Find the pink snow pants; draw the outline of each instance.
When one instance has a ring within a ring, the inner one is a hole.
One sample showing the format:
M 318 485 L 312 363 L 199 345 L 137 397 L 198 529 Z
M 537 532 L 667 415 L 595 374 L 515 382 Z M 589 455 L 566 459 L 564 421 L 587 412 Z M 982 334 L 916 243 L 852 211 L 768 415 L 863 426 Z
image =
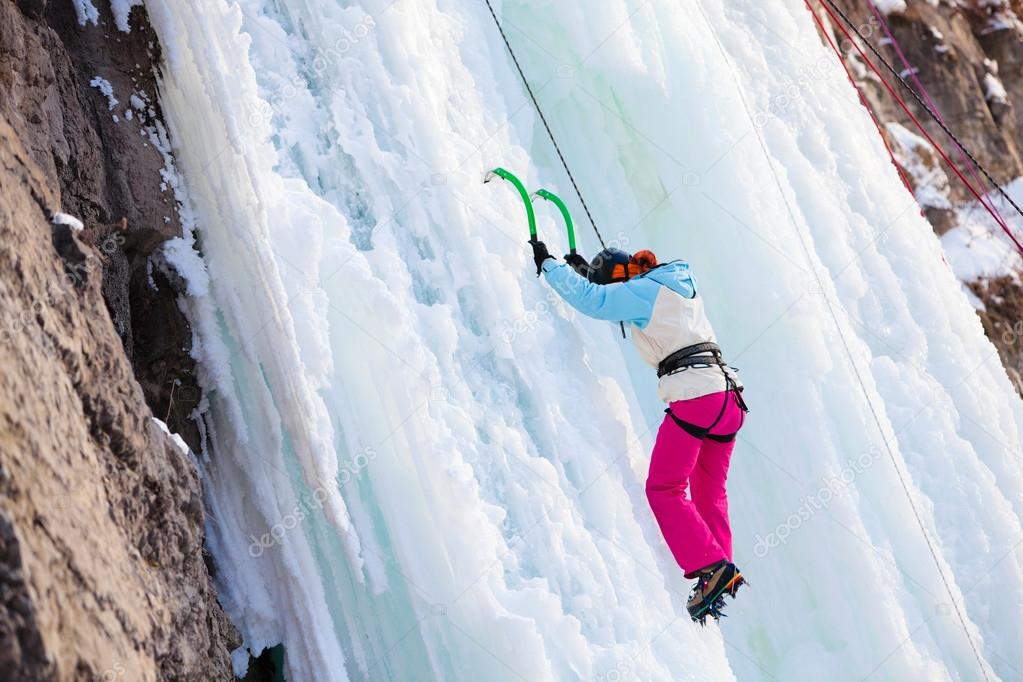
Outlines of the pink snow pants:
M 723 443 L 708 439 L 701 440 L 689 434 L 666 414 L 658 432 L 652 454 L 646 489 L 648 501 L 668 546 L 687 579 L 696 578 L 697 571 L 722 559 L 732 560 L 732 547 L 726 491 L 726 479 L 734 442 Z M 672 402 L 669 407 L 678 418 L 701 427 L 708 427 L 720 413 L 726 396 L 721 392 L 694 399 Z M 745 414 L 730 393 L 727 406 L 720 420 L 710 433 L 721 435 L 733 433 L 741 428 Z M 688 486 L 690 497 L 685 495 Z

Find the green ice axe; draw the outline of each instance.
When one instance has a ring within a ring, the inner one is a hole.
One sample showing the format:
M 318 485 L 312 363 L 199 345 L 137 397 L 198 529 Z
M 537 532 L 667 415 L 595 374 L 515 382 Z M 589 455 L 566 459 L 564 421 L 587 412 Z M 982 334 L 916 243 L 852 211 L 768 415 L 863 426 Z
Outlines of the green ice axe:
M 491 170 L 484 177 L 483 182 L 487 183 L 495 177 L 499 177 L 511 183 L 515 187 L 523 201 L 526 208 L 530 237 L 529 241 L 535 243 L 537 240 L 537 231 L 534 210 L 529 195 L 522 182 L 512 173 L 502 168 L 498 167 Z
M 576 243 L 573 222 L 568 208 L 560 197 L 545 189 L 539 189 L 533 196 L 537 196 L 542 198 L 555 204 L 560 211 L 565 222 L 568 235 L 568 241 L 571 255 L 576 254 Z

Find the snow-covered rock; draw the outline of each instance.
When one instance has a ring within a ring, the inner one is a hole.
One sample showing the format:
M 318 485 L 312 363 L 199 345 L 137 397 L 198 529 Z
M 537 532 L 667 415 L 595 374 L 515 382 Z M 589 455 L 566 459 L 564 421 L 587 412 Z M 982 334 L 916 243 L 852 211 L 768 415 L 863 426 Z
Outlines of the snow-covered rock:
M 80 231 L 84 229 L 84 226 L 81 220 L 69 214 L 58 212 L 52 215 L 51 219 L 51 223 L 55 225 L 65 225 L 76 231 Z

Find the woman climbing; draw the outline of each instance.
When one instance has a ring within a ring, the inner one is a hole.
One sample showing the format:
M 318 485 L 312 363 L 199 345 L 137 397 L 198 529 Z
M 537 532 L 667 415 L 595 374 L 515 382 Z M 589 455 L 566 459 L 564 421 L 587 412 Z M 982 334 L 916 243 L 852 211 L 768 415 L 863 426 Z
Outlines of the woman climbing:
M 633 255 L 607 248 L 589 263 L 574 253 L 565 257 L 568 264 L 559 264 L 541 241 L 531 241 L 538 276 L 543 273 L 548 283 L 571 306 L 589 317 L 631 324 L 635 344 L 644 360 L 658 370 L 660 398 L 669 405 L 654 444 L 646 487 L 647 498 L 667 544 L 687 579 L 697 579 L 687 607 L 693 620 L 704 624 L 707 616 L 720 618 L 725 594 L 734 596 L 744 577 L 732 561 L 732 547 L 726 496 L 726 479 L 735 437 L 742 425 L 747 411 L 736 372 L 725 364 L 687 262 L 675 261 L 660 265 L 651 251 L 640 251 Z

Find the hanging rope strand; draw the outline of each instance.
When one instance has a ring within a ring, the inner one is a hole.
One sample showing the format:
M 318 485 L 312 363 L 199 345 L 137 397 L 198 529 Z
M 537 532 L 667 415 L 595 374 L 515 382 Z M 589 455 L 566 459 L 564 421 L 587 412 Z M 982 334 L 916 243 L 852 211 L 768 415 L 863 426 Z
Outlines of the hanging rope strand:
M 536 97 L 496 14 L 490 0 L 484 0 L 525 87 L 531 99 L 535 109 L 546 130 L 549 137 L 579 199 L 589 221 L 603 249 L 607 247 L 596 225 L 588 206 L 585 201 L 547 120 L 541 109 Z
M 1023 255 L 1023 246 L 1014 235 L 1008 225 L 1001 221 L 998 215 L 984 202 L 981 194 L 965 176 L 959 168 L 913 113 L 899 94 L 885 78 L 859 45 L 854 41 L 852 36 L 835 14 L 822 1 L 821 8 L 830 15 L 832 21 L 851 43 L 867 66 L 872 70 L 886 90 L 890 93 L 905 113 L 948 166 L 974 196 L 995 220 L 1019 251 Z
M 808 0 L 804 0 L 817 25 L 838 58 L 845 72 L 850 83 L 857 91 L 861 104 L 868 112 L 890 157 L 891 161 L 907 190 L 912 195 L 913 191 L 910 183 L 897 159 L 878 118 L 870 107 L 864 95 L 860 90 L 850 69 L 842 57 L 840 49 L 833 39 L 831 33 L 827 31 L 820 17 L 812 10 Z
M 846 36 L 852 41 L 852 37 L 843 25 L 843 21 L 869 49 L 904 88 L 908 90 L 916 101 L 969 159 L 1006 201 L 1023 217 L 1023 210 L 1004 190 L 957 136 L 953 133 L 870 41 L 865 38 L 859 29 L 843 11 L 831 0 L 822 0 L 827 4 L 824 8 Z M 932 143 L 944 157 L 946 161 L 983 205 L 985 203 L 982 198 L 935 142 L 931 139 Z M 996 219 L 1022 254 L 1023 246 L 1007 226 L 995 216 Z M 904 109 L 911 118 L 915 118 L 888 83 L 882 77 L 882 82 L 893 96 L 897 98 Z M 876 74 L 880 76 L 873 64 L 868 60 L 860 47 L 853 42 L 855 48 Z
M 966 619 L 955 599 L 950 583 L 946 576 L 939 559 L 938 554 L 927 531 L 901 468 L 898 464 L 891 446 L 885 435 L 880 417 L 871 400 L 864 381 L 855 364 L 852 353 L 829 297 L 825 296 L 829 310 L 838 330 L 840 339 L 853 367 L 854 372 L 871 412 L 911 509 L 918 524 L 942 582 L 969 645 L 985 680 L 990 680 L 987 669 L 966 623 Z M 810 4 L 810 0 L 803 0 L 819 26 L 823 31 L 823 25 L 817 13 Z M 783 192 L 782 196 L 791 217 L 794 222 L 794 215 Z M 800 240 L 809 258 L 809 251 L 800 234 Z M 815 275 L 820 283 L 820 277 L 814 267 Z M 773 168 L 773 162 L 768 156 L 768 161 Z M 830 40 L 830 36 L 825 30 L 825 34 Z M 840 52 L 837 57 L 842 60 Z M 765 145 L 761 139 L 762 148 Z M 830 0 L 823 0 L 829 4 Z M 822 6 L 827 12 L 827 7 Z
M 864 379 L 860 372 L 834 305 L 823 286 L 823 281 L 813 259 L 809 245 L 796 219 L 795 210 L 784 190 L 775 163 L 759 130 L 755 123 L 753 127 L 762 153 L 773 176 L 774 184 L 785 207 L 788 217 L 820 290 L 824 293 L 826 305 L 852 369 L 853 373 L 894 467 L 909 504 L 964 633 L 985 679 L 989 679 L 988 673 L 948 581 L 935 548 L 917 507 L 885 431 L 880 415 L 871 398 Z M 696 5 L 701 14 L 711 36 L 716 43 L 729 70 L 748 118 L 753 124 L 753 110 L 741 86 L 737 70 L 716 33 L 700 1 Z
M 936 103 L 921 80 L 916 74 L 917 70 L 911 64 L 901 46 L 895 37 L 887 21 L 877 7 L 874 0 L 868 0 L 867 4 L 870 8 L 873 15 L 878 21 L 895 52 L 904 66 L 917 90 L 933 111 L 939 121 L 944 123 L 944 119 Z M 969 170 L 971 179 L 980 187 L 984 184 L 978 175 L 975 167 L 971 165 L 966 155 L 961 148 L 958 148 L 959 156 L 965 167 Z M 995 215 L 997 221 L 1001 224 L 1008 224 L 990 197 L 986 197 L 982 204 Z

